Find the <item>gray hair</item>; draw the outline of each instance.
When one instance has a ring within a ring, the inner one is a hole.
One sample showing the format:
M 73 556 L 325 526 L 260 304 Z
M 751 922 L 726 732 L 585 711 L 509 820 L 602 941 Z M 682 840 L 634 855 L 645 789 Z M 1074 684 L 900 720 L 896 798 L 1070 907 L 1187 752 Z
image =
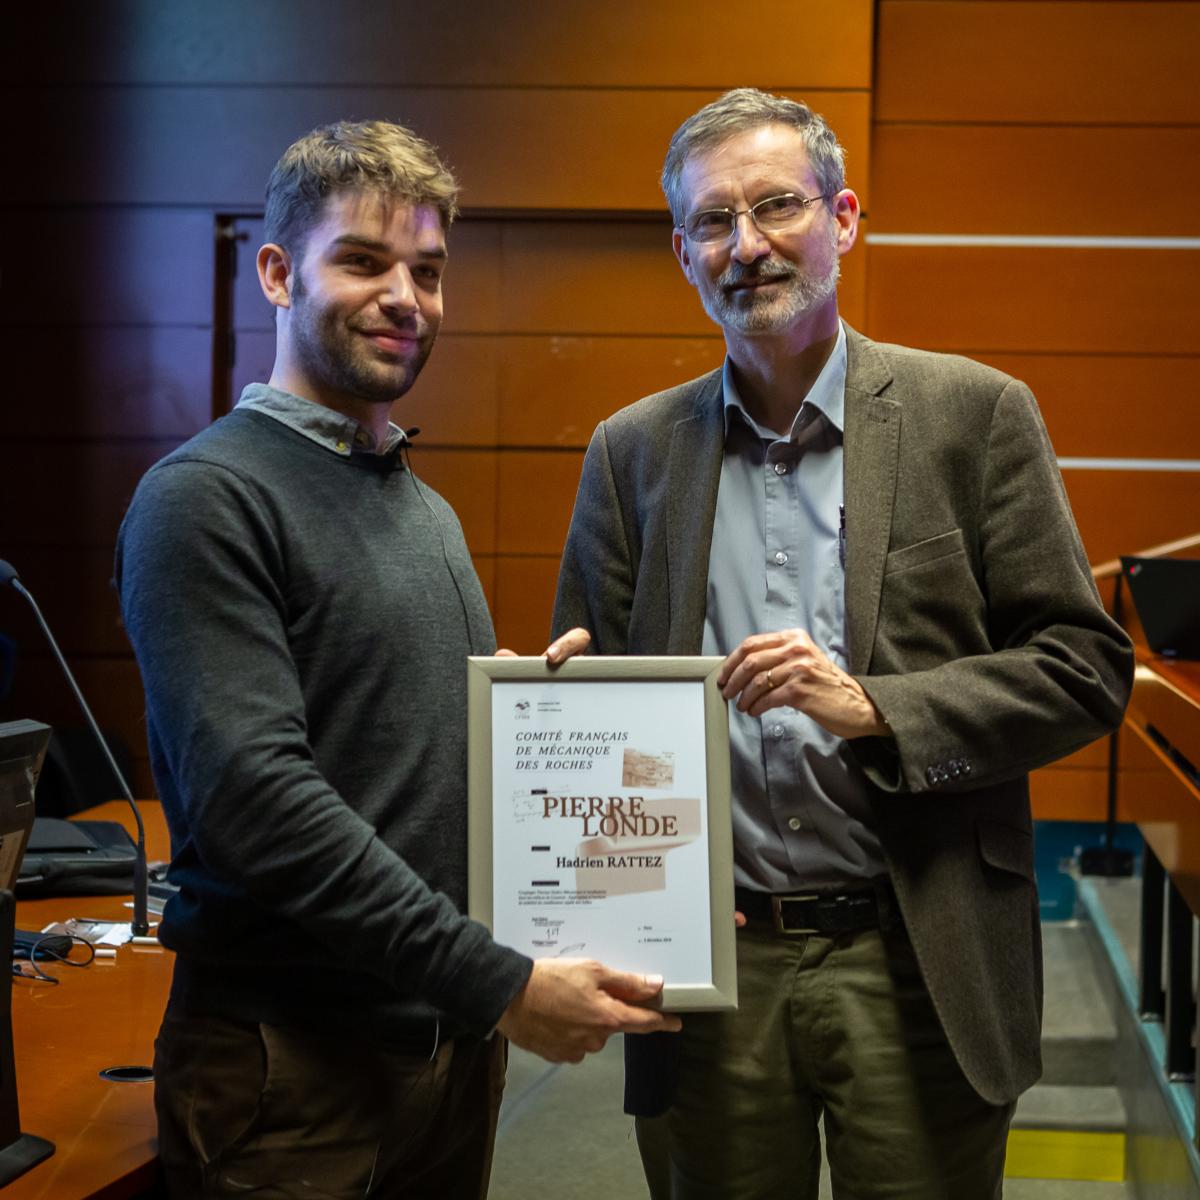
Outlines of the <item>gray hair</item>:
M 314 129 L 289 146 L 273 170 L 266 189 L 265 239 L 296 253 L 312 227 L 320 220 L 327 196 L 343 189 L 366 189 L 416 205 L 428 205 L 438 209 L 443 229 L 448 229 L 457 213 L 458 183 L 432 144 L 401 124 L 379 120 L 353 122 L 341 121 Z
M 684 219 L 681 177 L 686 162 L 692 155 L 712 148 L 739 134 L 765 125 L 778 124 L 792 127 L 800 133 L 822 195 L 836 193 L 844 188 L 844 150 L 827 122 L 805 104 L 748 87 L 728 91 L 684 121 L 672 137 L 662 171 L 661 184 L 675 223 Z

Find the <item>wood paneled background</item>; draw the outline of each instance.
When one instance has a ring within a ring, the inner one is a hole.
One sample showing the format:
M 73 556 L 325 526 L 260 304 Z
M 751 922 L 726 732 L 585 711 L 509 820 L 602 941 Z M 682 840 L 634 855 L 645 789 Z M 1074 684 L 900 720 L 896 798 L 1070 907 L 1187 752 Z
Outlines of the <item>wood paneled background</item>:
M 1124 460 L 1200 460 L 1200 417 L 1193 397 L 1200 312 L 1200 254 L 1183 240 L 1200 234 L 1200 4 L 1146 0 L 805 0 L 772 7 L 752 25 L 717 0 L 542 4 L 534 0 L 445 0 L 436 10 L 407 0 L 116 1 L 25 15 L 0 52 L 1 83 L 14 117 L 0 289 L 6 392 L 0 411 L 0 550 L 39 598 L 105 724 L 121 731 L 138 756 L 137 790 L 148 795 L 140 688 L 110 585 L 114 533 L 137 480 L 149 465 L 211 420 L 231 390 L 270 373 L 271 319 L 252 273 L 266 175 L 286 143 L 315 124 L 344 116 L 404 119 L 439 145 L 464 182 L 465 216 L 452 232 L 444 334 L 418 386 L 395 409 L 401 424 L 421 426 L 413 464 L 460 512 L 504 645 L 534 653 L 545 644 L 557 564 L 585 444 L 596 422 L 625 403 L 719 364 L 722 343 L 675 265 L 657 177 L 669 135 L 686 114 L 727 88 L 749 83 L 804 98 L 829 118 L 848 150 L 848 179 L 864 200 L 866 239 L 843 266 L 842 311 L 871 337 L 970 354 L 1027 379 L 1040 397 L 1090 555 L 1095 561 L 1200 528 L 1200 473 L 1131 468 Z M 78 717 L 17 596 L 0 595 L 0 629 L 17 647 L 16 679 L 0 713 L 76 725 Z M 1038 805 L 1063 815 L 1100 813 L 1101 752 L 1095 748 L 1037 780 Z M 227 299 L 235 336 L 233 366 L 214 353 L 214 315 Z M 219 270 L 218 221 L 237 231 L 232 283 Z

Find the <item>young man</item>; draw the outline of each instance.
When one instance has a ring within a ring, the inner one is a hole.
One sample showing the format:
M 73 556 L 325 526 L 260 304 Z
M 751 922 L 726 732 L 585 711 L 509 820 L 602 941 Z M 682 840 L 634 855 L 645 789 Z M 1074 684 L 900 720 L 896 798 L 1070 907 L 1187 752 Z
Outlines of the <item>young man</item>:
M 504 1036 L 553 1060 L 578 1060 L 615 1032 L 672 1028 L 678 1022 L 634 1005 L 653 998 L 660 984 L 584 962 L 529 962 L 466 918 L 466 656 L 496 650 L 490 619 L 455 513 L 407 469 L 404 433 L 389 422 L 390 405 L 413 385 L 437 336 L 456 184 L 429 144 L 398 124 L 365 122 L 321 127 L 289 147 L 271 177 L 258 267 L 264 295 L 276 308 L 277 357 L 269 384 L 248 386 L 235 411 L 158 463 L 140 484 L 121 531 L 116 562 L 124 618 L 144 678 L 151 761 L 173 839 L 171 877 L 181 890 L 164 913 L 160 939 L 178 953 L 173 988 L 155 1056 L 161 1156 L 172 1195 L 190 1197 L 268 1191 L 274 1196 L 479 1198 L 485 1195 L 504 1068 Z M 587 642 L 576 630 L 546 651 L 557 662 Z
M 972 361 L 872 343 L 837 319 L 838 261 L 855 243 L 860 205 L 844 184 L 842 151 L 828 125 L 802 104 L 742 88 L 701 109 L 674 134 L 663 174 L 679 263 L 727 341 L 724 369 L 641 401 L 600 425 L 588 450 L 561 573 L 554 628 L 587 627 L 599 654 L 727 654 L 722 687 L 730 700 L 737 907 L 748 921 L 739 933 L 739 1011 L 686 1018 L 680 1037 L 627 1040 L 627 1094 L 654 1200 L 816 1200 L 822 1115 L 835 1197 L 979 1200 L 1000 1194 L 1007 1126 L 1016 1096 L 1038 1077 L 1041 971 L 1027 773 L 1110 731 L 1120 720 L 1132 671 L 1128 641 L 1101 609 L 1036 405 L 1025 385 Z

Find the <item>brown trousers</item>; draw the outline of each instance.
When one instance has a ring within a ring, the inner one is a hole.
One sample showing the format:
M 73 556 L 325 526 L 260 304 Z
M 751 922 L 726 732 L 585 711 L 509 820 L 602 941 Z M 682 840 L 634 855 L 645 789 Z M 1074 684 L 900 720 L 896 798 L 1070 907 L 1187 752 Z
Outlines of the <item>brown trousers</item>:
M 948 1045 L 902 926 L 837 936 L 780 936 L 766 923 L 753 923 L 738 933 L 738 1012 L 685 1017 L 677 1098 L 665 1116 L 637 1121 L 639 1147 L 653 1200 L 813 1200 L 817 1198 L 822 1149 L 818 1127 L 822 1120 L 835 1200 L 994 1200 L 1001 1196 L 1007 1130 L 1014 1106 L 991 1106 L 968 1085 Z
M 357 1037 L 353 1031 L 326 1034 L 205 1017 L 183 1017 L 167 1012 L 156 1043 L 155 1072 L 160 1154 L 169 1195 L 175 1200 L 237 1196 L 265 1200 L 349 1200 L 362 1197 L 414 1200 L 481 1200 L 487 1193 L 495 1131 L 504 1082 L 506 1043 L 498 1036 L 485 1043 L 466 1039 L 441 1044 L 433 1057 L 396 1052 Z

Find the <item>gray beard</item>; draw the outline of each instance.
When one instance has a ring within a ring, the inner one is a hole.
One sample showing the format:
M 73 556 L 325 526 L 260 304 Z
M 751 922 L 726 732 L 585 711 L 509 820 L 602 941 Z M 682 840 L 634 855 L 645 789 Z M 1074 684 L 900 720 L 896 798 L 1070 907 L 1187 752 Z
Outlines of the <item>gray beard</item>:
M 830 271 L 823 278 L 814 278 L 795 267 L 769 260 L 749 267 L 733 264 L 720 276 L 711 292 L 701 291 L 702 304 L 709 317 L 721 327 L 742 334 L 770 334 L 784 332 L 801 317 L 810 313 L 825 303 L 835 293 L 840 276 L 840 259 L 835 254 Z M 726 290 L 735 284 L 751 280 L 762 281 L 775 279 L 787 281 L 780 295 L 768 296 L 753 296 L 748 303 L 734 299 Z

